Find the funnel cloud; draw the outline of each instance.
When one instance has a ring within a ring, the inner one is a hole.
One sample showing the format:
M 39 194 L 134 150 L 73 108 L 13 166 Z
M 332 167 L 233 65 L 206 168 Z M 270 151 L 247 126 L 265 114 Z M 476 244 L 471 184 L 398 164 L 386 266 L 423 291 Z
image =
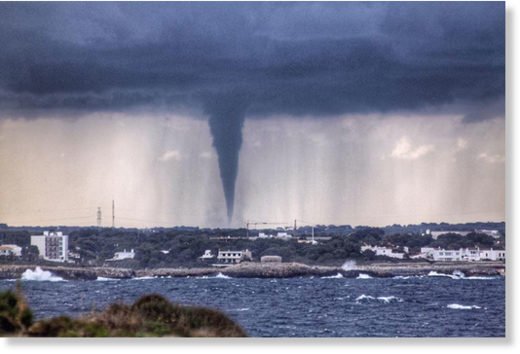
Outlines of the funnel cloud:
M 211 134 L 213 138 L 213 145 L 217 153 L 221 180 L 226 203 L 228 222 L 232 220 L 234 205 L 235 187 L 238 170 L 239 153 L 242 145 L 242 132 L 247 104 L 243 98 L 239 98 L 240 94 L 234 96 L 230 94 L 219 98 L 206 105 L 206 111 L 209 116 L 209 125 Z

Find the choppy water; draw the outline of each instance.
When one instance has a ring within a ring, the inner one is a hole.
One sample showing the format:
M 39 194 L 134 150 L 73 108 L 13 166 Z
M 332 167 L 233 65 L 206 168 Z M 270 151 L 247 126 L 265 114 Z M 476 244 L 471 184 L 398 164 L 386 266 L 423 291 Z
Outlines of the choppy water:
M 80 281 L 23 281 L 22 286 L 28 301 L 38 318 L 67 314 L 78 315 L 96 309 L 102 309 L 110 303 L 117 301 L 132 302 L 142 294 L 159 293 L 178 303 L 218 308 L 242 325 L 250 336 L 313 337 L 443 337 L 447 336 L 496 337 L 505 336 L 505 282 L 503 278 L 488 278 L 462 279 L 455 277 L 426 276 L 385 279 L 372 278 L 348 279 L 338 277 L 318 278 L 264 279 L 239 279 L 219 277 Z M 15 286 L 12 281 L 0 280 L 0 290 Z

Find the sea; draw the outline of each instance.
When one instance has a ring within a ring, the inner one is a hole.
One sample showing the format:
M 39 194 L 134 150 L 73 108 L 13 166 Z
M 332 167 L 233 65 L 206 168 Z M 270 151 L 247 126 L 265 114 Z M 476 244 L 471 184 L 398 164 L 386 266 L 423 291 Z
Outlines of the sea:
M 467 277 L 457 272 L 447 275 L 433 272 L 424 276 L 375 278 L 362 274 L 357 278 L 343 278 L 340 274 L 328 277 L 311 277 L 270 279 L 266 278 L 231 278 L 223 275 L 179 278 L 138 278 L 122 280 L 107 279 L 67 281 L 48 272 L 38 269 L 24 272 L 20 282 L 25 296 L 37 319 L 63 315 L 77 316 L 104 308 L 115 302 L 131 303 L 144 294 L 158 293 L 177 303 L 219 309 L 241 325 L 249 336 L 258 337 L 505 337 L 505 277 Z M 15 280 L 0 280 L 0 290 L 15 288 Z

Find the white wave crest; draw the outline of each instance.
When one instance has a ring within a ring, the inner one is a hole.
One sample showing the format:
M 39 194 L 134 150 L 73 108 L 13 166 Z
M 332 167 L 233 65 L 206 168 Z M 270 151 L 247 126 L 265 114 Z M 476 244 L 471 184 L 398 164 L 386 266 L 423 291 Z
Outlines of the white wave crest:
M 434 271 L 430 271 L 428 274 L 428 276 L 433 277 L 447 277 L 453 279 L 462 279 L 464 278 L 464 274 L 458 271 L 454 271 L 453 274 L 437 273 L 439 272 Z
M 53 274 L 49 271 L 45 271 L 40 268 L 41 267 L 36 267 L 34 271 L 30 269 L 28 269 L 22 274 L 21 279 L 21 280 L 28 281 L 49 281 L 53 282 L 60 281 L 66 281 L 61 277 L 57 276 Z
M 360 303 L 375 302 L 375 301 L 386 304 L 398 302 L 402 302 L 404 301 L 400 298 L 395 296 L 382 296 L 376 297 L 368 295 L 362 294 L 355 299 L 356 303 Z
M 371 279 L 373 278 L 369 275 L 364 273 L 360 273 L 356 279 Z
M 496 277 L 488 276 L 471 276 L 467 277 L 463 272 L 456 270 L 451 274 L 439 273 L 435 271 L 429 271 L 428 276 L 449 277 L 449 278 L 459 280 L 457 279 L 470 280 L 489 280 L 496 279 Z
M 384 303 L 398 302 L 402 302 L 404 301 L 400 298 L 395 296 L 385 296 L 387 297 L 382 296 L 381 297 L 377 297 L 377 301 L 378 300 Z
M 154 279 L 157 277 L 149 276 L 144 276 L 140 277 L 135 277 L 131 279 L 133 280 L 147 280 Z
M 329 276 L 324 276 L 320 278 L 322 279 L 340 279 L 344 278 L 342 274 L 340 273 L 335 274 L 337 275 Z
M 96 279 L 96 281 L 117 281 L 121 279 L 112 278 L 102 277 L 100 277 L 98 276 Z
M 465 277 L 462 279 L 469 280 L 491 280 L 496 279 L 499 277 L 489 276 L 468 276 L 470 277 Z
M 195 277 L 197 279 L 231 279 L 231 277 L 223 274 L 220 272 L 214 276 L 207 276 L 207 275 Z
M 409 279 L 413 276 L 395 276 L 391 279 Z
M 359 296 L 358 296 L 355 301 L 358 302 L 364 301 L 368 301 L 375 300 L 375 297 L 368 295 L 363 294 Z
M 215 277 L 215 278 L 226 279 L 231 279 L 231 277 L 223 274 L 219 272 Z
M 476 305 L 464 305 L 453 303 L 455 304 L 451 304 L 447 305 L 447 308 L 451 309 L 462 310 L 481 309 L 481 307 Z

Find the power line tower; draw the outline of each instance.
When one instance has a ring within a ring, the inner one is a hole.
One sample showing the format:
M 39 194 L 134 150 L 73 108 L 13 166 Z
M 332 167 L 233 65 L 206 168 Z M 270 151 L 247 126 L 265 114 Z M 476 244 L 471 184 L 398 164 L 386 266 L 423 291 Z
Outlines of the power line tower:
M 112 200 L 112 228 L 116 227 L 115 226 L 115 202 L 116 201 Z
M 101 207 L 98 207 L 97 210 L 97 227 L 101 227 L 102 220 L 102 216 Z

